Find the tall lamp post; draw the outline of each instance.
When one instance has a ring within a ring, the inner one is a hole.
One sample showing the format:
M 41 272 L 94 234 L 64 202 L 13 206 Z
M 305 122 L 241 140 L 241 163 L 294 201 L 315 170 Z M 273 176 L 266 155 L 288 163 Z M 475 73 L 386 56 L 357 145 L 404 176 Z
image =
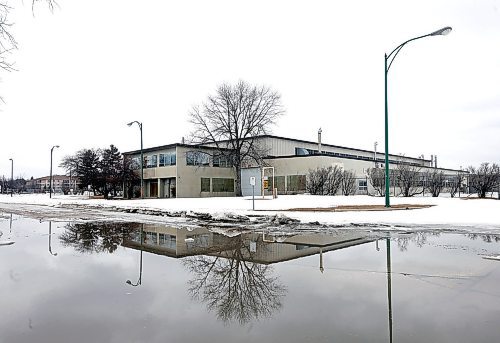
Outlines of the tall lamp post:
M 399 53 L 404 46 L 408 43 L 415 40 L 427 37 L 434 36 L 446 35 L 450 33 L 452 29 L 451 27 L 445 27 L 429 34 L 424 35 L 413 38 L 406 41 L 396 47 L 389 55 L 385 54 L 385 207 L 390 207 L 390 203 L 389 186 L 390 182 L 389 169 L 388 128 L 388 108 L 387 85 L 387 76 L 390 68 L 395 58 Z
M 144 196 L 143 187 L 143 178 L 144 180 L 143 171 L 144 166 L 143 153 L 143 140 L 142 127 L 142 123 L 137 121 L 134 121 L 127 124 L 129 126 L 133 125 L 135 122 L 139 126 L 140 132 L 140 147 L 141 159 L 140 163 L 141 167 L 141 198 L 142 200 Z
M 8 159 L 11 161 L 11 179 L 10 190 L 11 196 L 12 198 L 13 190 L 14 183 L 13 174 L 13 159 L 11 158 Z
M 52 170 L 53 152 L 54 148 L 59 148 L 59 145 L 54 145 L 56 146 L 52 146 L 51 150 L 50 161 L 50 172 L 49 189 L 49 198 L 51 198 L 52 194 L 52 182 L 53 184 L 52 177 Z

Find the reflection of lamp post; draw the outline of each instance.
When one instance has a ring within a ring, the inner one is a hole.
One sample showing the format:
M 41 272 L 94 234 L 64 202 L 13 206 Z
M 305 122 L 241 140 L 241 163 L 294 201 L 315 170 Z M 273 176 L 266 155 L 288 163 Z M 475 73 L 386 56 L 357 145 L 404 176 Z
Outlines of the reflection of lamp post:
M 320 251 L 319 250 L 320 254 L 320 272 L 323 273 L 324 271 L 323 258 L 323 254 L 321 246 L 319 249 Z
M 51 221 L 49 221 L 49 242 L 48 249 L 50 254 L 54 256 L 57 256 L 57 253 L 53 253 L 51 247 L 51 234 L 52 236 L 51 227 Z
M 56 146 L 52 146 L 51 150 L 50 165 L 50 173 L 49 190 L 49 198 L 51 198 L 52 194 L 52 160 L 53 152 L 54 148 L 59 148 L 59 145 L 54 145 Z
M 11 161 L 11 183 L 10 187 L 11 191 L 11 198 L 12 196 L 14 183 L 13 174 L 13 159 L 11 158 L 8 159 Z
M 441 29 L 431 33 L 410 39 L 397 46 L 389 55 L 385 54 L 385 207 L 390 207 L 389 192 L 389 184 L 390 180 L 389 173 L 388 129 L 388 111 L 387 88 L 387 76 L 390 68 L 395 58 L 404 46 L 408 43 L 415 40 L 427 37 L 433 36 L 446 35 L 451 32 L 452 28 L 450 27 L 445 27 Z
M 142 127 L 142 123 L 137 121 L 134 121 L 129 123 L 126 125 L 130 126 L 135 123 L 137 123 L 139 127 L 140 131 L 140 135 L 141 143 L 140 147 L 141 159 L 140 163 L 141 167 L 141 198 L 142 200 L 144 196 L 143 187 L 143 177 L 144 179 L 143 172 L 144 163 L 143 158 L 143 138 Z
M 130 279 L 126 280 L 126 283 L 132 286 L 137 286 L 142 284 L 142 275 L 143 255 L 143 232 L 144 224 L 141 224 L 140 237 L 140 244 L 141 248 L 140 255 L 140 265 L 139 278 L 137 282 L 138 283 L 133 284 Z
M 392 289 L 391 272 L 392 274 L 391 267 L 391 259 L 390 242 L 390 238 L 386 238 L 386 245 L 387 249 L 386 253 L 387 253 L 386 257 L 387 263 L 387 278 L 388 300 L 388 307 L 389 329 L 389 333 L 390 343 L 394 342 L 393 341 L 393 337 L 392 308 Z

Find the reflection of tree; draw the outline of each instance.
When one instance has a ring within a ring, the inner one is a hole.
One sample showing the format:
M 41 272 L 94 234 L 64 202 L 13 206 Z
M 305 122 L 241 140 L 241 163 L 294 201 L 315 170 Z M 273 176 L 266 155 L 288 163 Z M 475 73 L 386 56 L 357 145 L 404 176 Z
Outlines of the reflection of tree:
M 243 324 L 260 317 L 270 317 L 274 311 L 281 309 L 282 305 L 281 301 L 286 292 L 286 287 L 280 283 L 277 277 L 272 276 L 272 268 L 268 266 L 251 262 L 251 254 L 241 237 L 236 237 L 229 247 L 224 247 L 224 252 L 216 256 L 197 256 L 186 258 L 183 263 L 194 276 L 189 282 L 189 292 L 194 299 L 200 299 L 207 304 L 207 308 L 211 311 L 215 311 L 219 319 L 227 323 L 233 320 Z
M 434 236 L 438 236 L 441 234 L 437 232 L 415 232 L 404 236 L 397 237 L 396 240 L 398 246 L 401 252 L 402 251 L 407 251 L 409 243 L 412 242 L 418 247 L 420 248 L 427 244 L 428 238 L 429 235 Z
M 484 242 L 488 243 L 495 242 L 500 242 L 500 236 L 496 235 L 484 234 L 479 234 L 471 233 L 466 236 L 472 240 L 476 240 L 477 238 L 481 238 Z
M 81 253 L 107 252 L 112 253 L 116 250 L 118 246 L 122 244 L 123 240 L 129 238 L 136 229 L 137 224 L 132 224 L 88 223 L 81 223 L 79 224 L 67 224 L 65 227 L 66 231 L 61 234 L 60 239 L 62 245 L 72 247 L 77 251 Z

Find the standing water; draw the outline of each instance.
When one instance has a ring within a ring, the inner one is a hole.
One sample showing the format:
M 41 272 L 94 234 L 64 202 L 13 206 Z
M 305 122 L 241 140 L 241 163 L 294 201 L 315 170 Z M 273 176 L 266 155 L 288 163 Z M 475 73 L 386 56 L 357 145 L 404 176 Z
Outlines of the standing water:
M 500 237 L 488 235 L 419 233 L 375 236 L 353 230 L 280 236 L 251 232 L 229 237 L 203 229 L 178 229 L 167 226 L 130 223 L 83 223 L 40 222 L 14 215 L 0 220 L 0 274 L 0 342 L 334 342 L 498 342 L 500 338 L 500 267 Z

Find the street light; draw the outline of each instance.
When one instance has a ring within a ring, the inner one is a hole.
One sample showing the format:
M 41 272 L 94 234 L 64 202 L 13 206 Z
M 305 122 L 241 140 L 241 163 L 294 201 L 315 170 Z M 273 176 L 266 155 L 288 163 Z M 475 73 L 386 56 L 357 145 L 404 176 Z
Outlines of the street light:
M 390 207 L 389 185 L 390 181 L 389 170 L 388 131 L 388 108 L 387 85 L 387 76 L 390 68 L 395 58 L 404 46 L 408 43 L 415 40 L 427 37 L 434 36 L 446 35 L 450 33 L 452 29 L 451 27 L 445 27 L 429 34 L 424 35 L 413 38 L 406 41 L 396 47 L 389 55 L 385 54 L 385 207 Z
M 53 152 L 54 148 L 59 148 L 59 145 L 54 145 L 56 146 L 52 146 L 51 150 L 50 165 L 50 172 L 49 189 L 49 198 L 51 198 L 52 194 L 52 160 Z
M 143 163 L 144 165 L 143 156 L 143 140 L 142 127 L 142 123 L 137 121 L 134 121 L 127 124 L 129 126 L 134 125 L 132 124 L 137 123 L 139 127 L 140 131 L 140 137 L 141 143 L 140 145 L 141 159 L 140 163 L 141 167 L 141 198 L 142 200 L 144 196 L 143 187 L 143 177 L 144 179 L 143 172 Z
M 10 187 L 11 193 L 11 198 L 12 196 L 14 183 L 13 174 L 13 159 L 11 158 L 8 159 L 11 161 L 11 183 Z

